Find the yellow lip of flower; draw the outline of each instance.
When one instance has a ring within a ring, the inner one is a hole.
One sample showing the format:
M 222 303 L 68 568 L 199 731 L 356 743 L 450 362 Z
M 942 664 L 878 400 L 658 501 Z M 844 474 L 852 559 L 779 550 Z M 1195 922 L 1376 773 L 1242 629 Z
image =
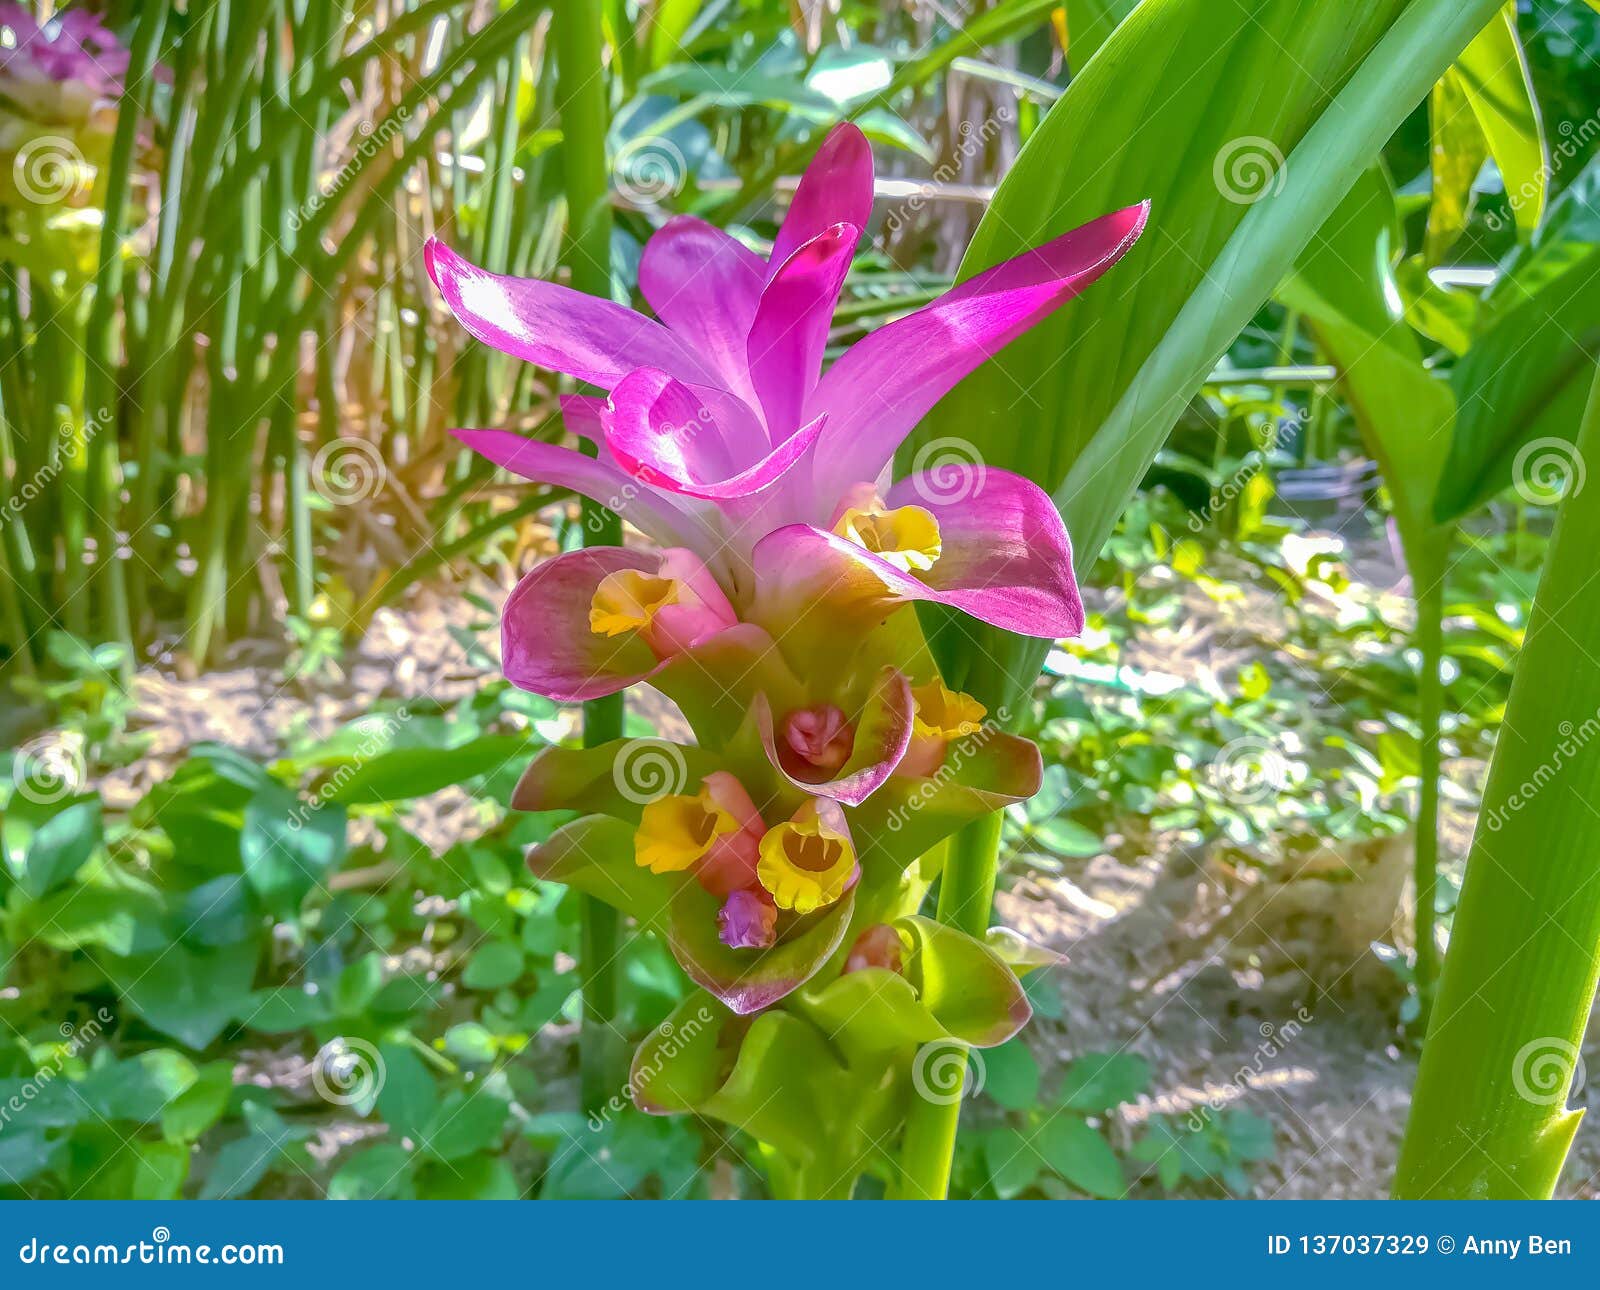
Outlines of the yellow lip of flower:
M 932 513 L 919 506 L 905 506 L 890 510 L 877 503 L 862 507 L 851 507 L 843 512 L 834 527 L 835 533 L 879 556 L 903 572 L 926 571 L 932 568 L 942 552 L 942 540 L 938 523 Z
M 681 586 L 677 580 L 655 576 L 638 570 L 624 569 L 609 574 L 599 583 L 591 601 L 589 620 L 592 633 L 609 637 L 647 628 L 662 609 L 679 602 Z
M 848 889 L 857 864 L 851 840 L 816 821 L 788 821 L 769 830 L 760 842 L 757 878 L 779 907 L 803 915 L 837 901 Z
M 940 679 L 912 689 L 915 706 L 913 730 L 917 736 L 950 740 L 972 734 L 979 730 L 987 713 L 986 707 L 968 694 L 949 690 Z
M 736 832 L 739 826 L 734 817 L 714 804 L 705 790 L 696 795 L 669 795 L 645 805 L 635 837 L 636 864 L 658 874 L 685 871 L 705 856 L 720 837 Z

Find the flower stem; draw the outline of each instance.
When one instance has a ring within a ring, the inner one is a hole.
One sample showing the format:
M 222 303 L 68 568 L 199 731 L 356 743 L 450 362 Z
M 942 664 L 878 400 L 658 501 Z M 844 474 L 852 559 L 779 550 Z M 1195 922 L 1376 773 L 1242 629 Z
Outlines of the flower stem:
M 1600 489 L 1582 489 L 1578 465 L 1600 454 L 1600 386 L 1598 379 L 1577 442 L 1573 487 L 1560 512 L 1518 663 L 1491 768 L 1424 1049 L 1397 1172 L 1395 1195 L 1408 1198 L 1545 1198 L 1552 1194 L 1581 1114 L 1566 1110 L 1569 1088 L 1581 1067 L 1578 1052 L 1600 976 L 1600 848 L 1596 848 L 1593 804 L 1600 796 L 1600 668 L 1593 663 L 1591 643 L 1600 632 L 1600 583 L 1593 579 L 1593 553 L 1600 545 Z
M 1428 581 L 1417 586 L 1415 643 L 1420 655 L 1418 714 L 1420 728 L 1419 791 L 1415 827 L 1414 862 L 1415 911 L 1415 982 L 1421 1011 L 1419 1025 L 1425 1034 L 1434 998 L 1438 973 L 1438 954 L 1435 936 L 1438 853 L 1438 830 L 1441 753 L 1440 742 L 1443 705 L 1442 677 L 1444 588 L 1442 567 L 1430 571 Z
M 988 928 L 995 888 L 1004 815 L 997 812 L 970 823 L 951 840 L 940 882 L 938 920 L 981 939 Z M 914 1095 L 908 1115 L 902 1149 L 900 1199 L 946 1199 L 962 1098 L 934 1100 Z
M 610 254 L 612 223 L 606 143 L 608 117 L 601 8 L 591 0 L 560 0 L 555 8 L 553 32 L 558 66 L 558 113 L 563 135 L 563 162 L 569 222 L 565 259 L 574 289 L 609 299 L 612 293 Z M 588 896 L 582 898 L 581 965 L 583 976 L 584 1020 L 581 1038 L 581 1089 L 585 1110 L 596 1110 L 616 1090 L 619 1047 L 613 1021 L 617 1000 L 618 913 L 612 908 Z M 618 694 L 584 704 L 584 744 L 591 747 L 622 737 L 624 696 Z M 621 545 L 621 519 L 588 501 L 582 515 L 585 545 Z

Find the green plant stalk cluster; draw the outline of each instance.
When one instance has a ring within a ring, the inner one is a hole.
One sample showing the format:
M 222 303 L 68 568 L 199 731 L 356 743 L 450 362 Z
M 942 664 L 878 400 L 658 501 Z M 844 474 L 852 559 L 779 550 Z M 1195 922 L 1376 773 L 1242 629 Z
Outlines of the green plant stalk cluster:
M 1399 1161 L 1394 1194 L 1408 1198 L 1548 1198 L 1553 1191 L 1582 1113 L 1567 1110 L 1567 1096 L 1600 975 L 1600 855 L 1595 846 L 1594 803 L 1600 799 L 1600 744 L 1591 738 L 1600 708 L 1600 671 L 1592 648 L 1600 629 L 1600 585 L 1593 576 L 1593 554 L 1600 542 L 1600 491 L 1579 488 L 1564 500 L 1511 691 L 1457 910 Z M 1581 460 L 1600 456 L 1600 383 L 1597 379 L 1577 445 Z
M 610 180 L 606 146 L 608 118 L 602 13 L 593 0 L 561 0 L 555 16 L 555 39 L 559 73 L 558 93 L 569 226 L 567 260 L 572 288 L 592 296 L 612 297 Z M 615 961 L 619 947 L 620 920 L 616 909 L 591 897 L 583 898 L 584 1031 L 582 1041 L 582 1097 L 586 1109 L 595 1110 L 616 1090 L 622 1050 L 613 1021 L 617 995 Z M 593 748 L 623 737 L 624 696 L 620 693 L 584 703 L 584 744 Z M 587 500 L 581 508 L 585 546 L 618 546 L 623 538 L 620 518 Z

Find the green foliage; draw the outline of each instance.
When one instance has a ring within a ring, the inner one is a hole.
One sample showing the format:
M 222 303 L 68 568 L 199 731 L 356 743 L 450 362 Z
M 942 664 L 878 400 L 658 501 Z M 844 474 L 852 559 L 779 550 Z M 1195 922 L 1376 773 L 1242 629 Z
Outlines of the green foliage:
M 457 784 L 499 798 L 537 749 L 555 708 L 496 683 L 447 709 L 381 708 L 321 739 L 301 738 L 270 763 L 221 746 L 197 746 L 139 800 L 114 805 L 89 792 L 40 801 L 46 781 L 19 771 L 3 780 L 0 942 L 9 963 L 1 1011 L 11 1037 L 0 1048 L 0 1194 L 146 1197 L 276 1195 L 475 1197 L 704 1194 L 705 1139 L 690 1125 L 660 1122 L 627 1109 L 598 1126 L 547 1110 L 571 1060 L 571 1038 L 547 1030 L 576 1016 L 576 910 L 570 892 L 528 876 L 519 853 L 556 823 L 540 816 L 507 818 L 438 852 L 410 831 L 414 799 Z M 686 982 L 658 944 L 630 942 L 619 965 L 624 1003 L 618 1023 L 642 1032 L 682 999 Z M 329 1151 L 323 1140 L 337 1129 L 349 1144 Z M 60 730 L 51 746 L 87 748 Z M 122 738 L 113 730 L 97 746 L 114 753 Z
M 964 259 L 965 277 L 1104 212 L 1152 199 L 1151 227 L 1118 271 L 1116 288 L 1071 303 L 965 382 L 936 409 L 906 453 L 944 435 L 981 442 L 983 460 L 1028 475 L 1057 495 L 1084 566 L 1091 561 L 1186 403 L 1381 145 L 1498 7 L 1497 0 L 1384 3 L 1314 12 L 1291 0 L 1220 12 L 1205 0 L 1147 0 L 1133 14 L 1047 118 L 1005 180 Z M 953 635 L 939 660 L 953 680 L 998 703 L 1032 681 L 1040 650 L 991 632 Z M 1103 150 L 1106 139 L 1121 141 L 1110 164 L 1084 169 L 1070 160 Z M 1163 71 L 1174 65 L 1197 69 L 1177 87 Z M 1241 83 L 1258 88 L 1249 96 L 1230 92 Z
M 1150 1115 L 1139 1132 L 1130 1131 L 1128 1111 L 1149 1088 L 1152 1071 L 1143 1059 L 1129 1052 L 1085 1053 L 1068 1063 L 1048 1091 L 1036 1058 L 1020 1038 L 981 1055 L 982 1095 L 968 1113 L 976 1123 L 960 1140 L 953 1187 L 971 1196 L 1007 1199 L 1029 1196 L 1119 1199 L 1140 1193 L 1142 1174 L 1151 1173 L 1163 1193 L 1191 1195 L 1247 1194 L 1251 1166 L 1273 1159 L 1273 1132 L 1267 1121 L 1238 1107 L 1215 1113 L 1204 1107 L 1181 1125 L 1170 1116 Z
M 1220 1187 L 1236 1197 L 1250 1193 L 1249 1166 L 1274 1160 L 1276 1152 L 1271 1122 L 1245 1109 L 1230 1106 L 1218 1112 L 1192 1115 L 1181 1125 L 1169 1116 L 1151 1116 L 1145 1133 L 1132 1149 L 1133 1158 L 1153 1168 L 1162 1191 L 1171 1195 L 1195 1187 L 1206 1193 Z

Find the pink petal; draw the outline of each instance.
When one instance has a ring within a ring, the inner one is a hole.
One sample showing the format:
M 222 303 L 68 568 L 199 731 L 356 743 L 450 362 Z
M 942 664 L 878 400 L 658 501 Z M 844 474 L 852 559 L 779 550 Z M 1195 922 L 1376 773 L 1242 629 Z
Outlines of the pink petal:
M 730 434 L 698 397 L 711 392 L 688 387 L 659 371 L 641 370 L 631 374 L 614 390 L 607 420 L 606 446 L 625 472 L 656 488 L 693 498 L 726 501 L 749 497 L 766 490 L 785 476 L 816 442 L 824 427 L 814 422 L 761 456 L 766 440 L 749 421 L 741 425 L 746 463 L 736 467 L 733 452 L 724 440 L 741 438 L 739 433 Z M 755 449 L 755 460 L 749 461 L 748 449 Z
M 451 432 L 463 444 L 505 470 L 534 481 L 570 489 L 613 510 L 645 534 L 668 545 L 693 545 L 692 536 L 704 536 L 706 524 L 609 462 L 600 461 L 575 450 L 534 440 L 505 430 L 458 430 Z
M 654 573 L 660 561 L 654 554 L 611 547 L 597 547 L 567 553 L 540 564 L 519 582 L 504 607 L 502 621 L 502 668 L 507 679 L 520 688 L 559 701 L 582 701 L 614 693 L 647 677 L 660 666 L 648 646 L 632 636 L 608 638 L 591 631 L 589 619 L 590 606 L 599 583 L 610 574 L 629 568 Z
M 604 435 L 601 417 L 607 401 L 602 397 L 565 394 L 559 400 L 565 428 L 576 437 L 598 445 L 603 444 Z
M 862 231 L 858 225 L 840 224 L 832 226 L 794 252 L 774 273 L 761 298 L 747 343 L 748 367 L 773 442 L 782 441 L 799 427 L 803 406 L 818 382 L 832 317 Z
M 545 368 L 609 389 L 633 369 L 646 366 L 668 369 L 692 381 L 709 381 L 711 377 L 692 349 L 663 325 L 612 301 L 598 299 L 546 281 L 497 275 L 469 263 L 436 239 L 429 239 L 424 250 L 427 269 L 453 313 L 471 335 L 497 349 Z
M 797 250 L 835 225 L 848 223 L 864 230 L 871 219 L 874 190 L 874 166 L 870 145 L 858 127 L 845 122 L 832 130 L 808 167 L 775 240 L 768 270 L 769 278 L 775 275 Z
M 1084 627 L 1084 609 L 1075 576 L 1070 539 L 1060 513 L 1048 495 L 1034 482 L 1011 472 L 967 463 L 955 463 L 904 479 L 891 487 L 885 498 L 888 507 L 918 505 L 933 514 L 940 527 L 942 554 L 922 579 L 948 603 L 986 621 L 1021 634 L 1055 639 L 1079 636 Z
M 967 374 L 1096 281 L 1134 245 L 1146 225 L 1149 207 L 1147 203 L 1115 212 L 978 275 L 920 311 L 881 327 L 847 351 L 828 371 L 807 404 L 808 415 L 829 414 L 831 423 L 819 450 L 818 494 L 829 503 L 852 483 L 875 480 L 911 429 Z
M 1079 634 L 1084 622 L 1082 604 L 1072 570 L 1070 544 L 1058 513 L 1045 493 L 1027 479 L 995 468 L 965 467 L 983 478 L 966 477 L 971 494 L 952 501 L 936 502 L 924 475 L 895 486 L 887 499 L 890 505 L 922 505 L 939 521 L 943 545 L 940 557 L 920 580 L 841 536 L 805 525 L 791 525 L 771 533 L 756 545 L 753 556 L 758 598 L 750 619 L 764 625 L 796 616 L 808 603 L 836 606 L 840 623 L 855 615 L 864 621 L 888 615 L 897 605 L 918 600 L 946 604 L 990 624 L 1021 635 L 1054 639 Z
M 753 399 L 746 362 L 746 340 L 755 318 L 767 269 L 761 258 L 727 233 L 692 216 L 678 216 L 668 222 L 647 242 L 639 268 L 640 291 L 658 315 L 701 356 L 730 390 L 742 398 Z

